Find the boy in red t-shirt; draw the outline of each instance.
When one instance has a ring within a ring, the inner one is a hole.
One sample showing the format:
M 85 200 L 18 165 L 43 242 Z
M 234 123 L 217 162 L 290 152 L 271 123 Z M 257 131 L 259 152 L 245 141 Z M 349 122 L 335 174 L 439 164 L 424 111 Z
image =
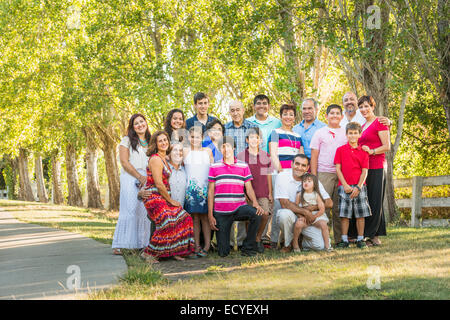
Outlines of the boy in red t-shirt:
M 339 179 L 338 189 L 339 199 L 339 209 L 341 221 L 342 241 L 337 244 L 337 248 L 345 248 L 349 247 L 348 236 L 349 220 L 355 215 L 358 236 L 356 244 L 358 248 L 365 248 L 367 247 L 364 241 L 364 230 L 365 218 L 371 215 L 365 182 L 367 176 L 369 165 L 369 156 L 358 144 L 358 140 L 361 135 L 361 125 L 355 122 L 349 122 L 346 127 L 346 135 L 349 143 L 338 148 L 336 152 L 334 162 L 336 166 L 336 172 Z

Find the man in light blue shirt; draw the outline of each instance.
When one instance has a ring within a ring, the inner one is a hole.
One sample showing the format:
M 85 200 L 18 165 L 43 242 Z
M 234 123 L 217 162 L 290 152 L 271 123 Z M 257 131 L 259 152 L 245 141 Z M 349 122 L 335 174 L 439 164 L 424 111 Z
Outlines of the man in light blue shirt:
M 326 125 L 325 123 L 317 119 L 317 115 L 319 111 L 319 106 L 317 101 L 312 98 L 308 98 L 302 101 L 302 115 L 303 119 L 300 123 L 293 127 L 293 131 L 297 133 L 301 136 L 301 141 L 304 148 L 305 155 L 310 159 L 311 157 L 311 152 L 310 143 L 315 132 Z
M 252 117 L 247 118 L 246 120 L 252 123 L 257 125 L 260 129 L 262 133 L 262 149 L 268 153 L 269 153 L 269 149 L 268 140 L 273 130 L 281 127 L 281 121 L 277 118 L 269 115 L 270 103 L 269 99 L 266 95 L 260 94 L 262 95 L 257 95 L 254 99 L 254 105 L 253 105 L 255 113 Z

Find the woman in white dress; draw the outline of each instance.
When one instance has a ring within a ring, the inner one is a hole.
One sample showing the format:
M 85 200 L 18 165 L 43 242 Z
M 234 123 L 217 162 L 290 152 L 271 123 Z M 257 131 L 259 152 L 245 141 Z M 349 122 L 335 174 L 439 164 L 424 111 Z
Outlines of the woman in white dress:
M 150 231 L 151 223 L 147 216 L 147 212 L 143 202 L 138 200 L 137 194 L 141 185 L 145 184 L 147 179 L 146 170 L 148 162 L 148 158 L 146 154 L 151 135 L 145 117 L 140 114 L 134 114 L 130 119 L 126 136 L 122 140 L 119 146 L 119 156 L 122 167 L 120 178 L 120 201 L 119 216 L 114 235 L 112 246 L 113 250 L 113 254 L 119 255 L 123 254 L 122 249 L 139 249 L 147 247 L 150 237 Z

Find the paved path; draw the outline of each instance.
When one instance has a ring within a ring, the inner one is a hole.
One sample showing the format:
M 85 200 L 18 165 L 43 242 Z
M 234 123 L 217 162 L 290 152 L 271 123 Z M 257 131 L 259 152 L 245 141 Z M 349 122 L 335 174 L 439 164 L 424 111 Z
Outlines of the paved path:
M 71 232 L 21 222 L 15 219 L 11 214 L 0 209 L 0 299 L 84 299 L 88 291 L 107 288 L 117 283 L 118 277 L 124 274 L 128 268 L 122 257 L 112 255 L 110 246 Z

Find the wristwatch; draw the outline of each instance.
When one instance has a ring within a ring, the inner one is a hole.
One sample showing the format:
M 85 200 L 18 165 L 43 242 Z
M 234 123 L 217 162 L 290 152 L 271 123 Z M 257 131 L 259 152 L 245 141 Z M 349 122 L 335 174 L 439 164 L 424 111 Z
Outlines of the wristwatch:
M 354 186 L 360 191 L 361 191 L 361 189 L 358 185 Z
M 373 151 L 372 155 L 375 155 L 376 153 L 375 149 L 372 149 Z

